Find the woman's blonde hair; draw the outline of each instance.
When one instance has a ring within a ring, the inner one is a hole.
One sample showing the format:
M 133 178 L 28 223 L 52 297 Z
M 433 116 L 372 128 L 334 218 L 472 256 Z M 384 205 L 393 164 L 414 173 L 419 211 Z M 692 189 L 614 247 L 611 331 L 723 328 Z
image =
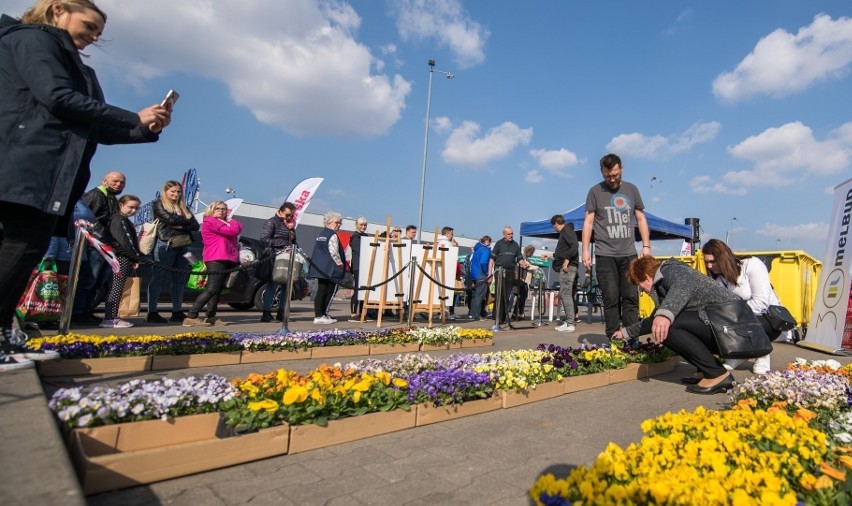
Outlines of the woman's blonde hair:
M 215 211 L 215 207 L 219 205 L 227 206 L 225 202 L 220 200 L 216 200 L 209 204 L 205 210 L 203 214 L 205 216 L 211 216 L 213 215 Z
M 45 24 L 53 26 L 57 26 L 54 17 L 53 6 L 58 3 L 63 9 L 69 12 L 80 12 L 86 10 L 92 10 L 98 13 L 106 23 L 107 18 L 106 14 L 90 0 L 38 0 L 34 5 L 25 11 L 20 20 L 24 24 Z
M 160 201 L 166 211 L 173 213 L 179 211 L 185 217 L 192 216 L 185 204 L 183 190 L 181 183 L 173 180 L 169 180 L 164 185 L 160 197 Z M 181 189 L 177 204 L 173 204 L 166 196 L 166 191 L 176 186 L 181 188 Z

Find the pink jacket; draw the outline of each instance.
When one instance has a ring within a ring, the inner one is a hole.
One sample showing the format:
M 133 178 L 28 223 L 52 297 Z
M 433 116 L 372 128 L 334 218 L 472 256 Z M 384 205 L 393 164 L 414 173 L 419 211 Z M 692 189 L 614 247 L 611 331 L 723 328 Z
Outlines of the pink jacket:
M 242 230 L 242 224 L 236 220 L 231 219 L 228 223 L 213 216 L 205 216 L 203 222 L 201 229 L 201 235 L 204 243 L 203 258 L 204 262 L 213 261 L 230 261 L 239 263 L 239 242 L 238 238 Z

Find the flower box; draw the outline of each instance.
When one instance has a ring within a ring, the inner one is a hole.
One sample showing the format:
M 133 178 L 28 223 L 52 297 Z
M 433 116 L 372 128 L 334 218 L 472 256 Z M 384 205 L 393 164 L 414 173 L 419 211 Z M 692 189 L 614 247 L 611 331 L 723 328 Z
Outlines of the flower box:
M 673 371 L 679 363 L 679 357 L 672 357 L 662 362 L 647 364 L 643 364 L 645 371 L 645 377 L 650 377 L 665 374 Z
M 369 354 L 372 355 L 395 354 L 404 353 L 418 352 L 420 348 L 419 343 L 413 343 L 385 344 L 371 344 L 370 347 Z
M 594 373 L 576 376 L 565 377 L 563 380 L 563 392 L 564 394 L 607 386 L 610 378 L 609 371 L 604 371 L 602 372 Z
M 186 443 L 134 451 L 123 452 L 116 449 L 109 440 L 104 441 L 95 436 L 80 432 L 73 432 L 70 444 L 71 455 L 83 486 L 83 491 L 87 495 L 160 481 L 285 454 L 288 450 L 290 427 L 285 424 L 254 433 L 222 438 L 211 437 L 207 439 Z
M 311 358 L 311 349 L 302 350 L 288 351 L 284 350 L 280 351 L 257 351 L 253 352 L 247 351 L 241 351 L 240 364 L 292 360 L 307 359 Z
M 72 440 L 76 434 L 84 434 L 93 439 L 108 445 L 118 452 L 128 452 L 187 443 L 215 437 L 220 421 L 220 413 L 212 413 L 179 417 L 168 420 L 153 420 L 115 424 L 89 428 L 76 428 L 71 430 L 69 435 Z
M 327 426 L 323 427 L 313 424 L 291 426 L 289 454 L 296 453 L 361 439 L 387 433 L 415 427 L 416 419 L 416 409 L 407 410 L 398 409 L 387 412 L 379 412 L 329 421 Z
M 448 350 L 451 348 L 448 342 L 443 344 L 420 344 L 420 351 L 437 351 Z
M 63 359 L 42 361 L 38 362 L 39 371 L 41 375 L 46 377 L 117 373 L 126 372 L 142 372 L 151 370 L 152 356 L 130 356 L 127 357 L 85 358 L 77 359 Z
M 484 347 L 493 345 L 493 338 L 487 338 L 485 339 L 466 339 L 461 342 L 461 348 Z
M 359 356 L 365 356 L 370 354 L 370 345 L 366 344 L 362 344 L 360 345 L 324 346 L 311 348 L 311 358 L 314 359 L 338 358 L 342 357 Z
M 553 381 L 537 385 L 533 388 L 521 391 L 501 391 L 502 408 L 508 408 L 561 396 L 564 392 L 564 386 L 562 381 Z
M 492 398 L 467 401 L 462 404 L 456 404 L 435 407 L 430 403 L 424 403 L 416 405 L 416 425 L 421 426 L 487 412 L 501 409 L 503 405 L 503 401 L 502 397 L 492 397 Z
M 641 364 L 635 363 L 628 363 L 625 368 L 612 370 L 608 371 L 610 376 L 609 379 L 609 384 L 613 384 L 635 380 L 639 379 L 644 377 L 645 369 Z
M 227 352 L 196 354 L 180 355 L 154 355 L 152 361 L 151 370 L 161 370 L 178 369 L 239 364 L 241 359 L 241 352 Z

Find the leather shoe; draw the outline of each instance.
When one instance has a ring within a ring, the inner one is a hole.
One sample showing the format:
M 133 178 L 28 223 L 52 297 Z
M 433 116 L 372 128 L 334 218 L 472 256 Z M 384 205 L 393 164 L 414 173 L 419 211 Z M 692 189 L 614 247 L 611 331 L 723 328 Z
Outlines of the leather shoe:
M 699 378 L 694 376 L 689 376 L 687 377 L 682 377 L 680 378 L 680 382 L 687 385 L 696 385 L 703 378 Z
M 260 322 L 270 322 L 273 320 L 272 313 L 269 311 L 263 311 L 260 320 Z
M 733 375 L 729 374 L 726 378 L 714 386 L 708 387 L 701 387 L 697 385 L 690 385 L 686 387 L 686 391 L 692 393 L 708 395 L 712 395 L 718 393 L 723 393 L 732 388 L 734 381 Z

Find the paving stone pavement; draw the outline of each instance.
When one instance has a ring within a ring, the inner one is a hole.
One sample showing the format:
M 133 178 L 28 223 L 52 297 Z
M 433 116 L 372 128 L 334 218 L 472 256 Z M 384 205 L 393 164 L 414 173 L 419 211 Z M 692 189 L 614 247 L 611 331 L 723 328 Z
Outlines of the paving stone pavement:
M 305 372 L 323 361 L 301 360 L 133 374 L 40 379 L 33 370 L 0 374 L 0 468 L 4 472 L 0 488 L 0 503 L 7 505 L 25 504 L 154 505 L 256 505 L 437 505 L 528 505 L 527 491 L 542 471 L 563 475 L 572 467 L 589 464 L 611 442 L 624 446 L 641 439 L 640 422 L 670 411 L 691 410 L 700 405 L 710 408 L 724 408 L 729 399 L 727 395 L 704 396 L 686 393 L 678 378 L 691 373 L 691 367 L 683 363 L 670 374 L 566 395 L 554 399 L 407 430 L 307 452 L 268 459 L 148 485 L 86 497 L 81 494 L 59 433 L 46 406 L 46 398 L 58 387 L 92 384 L 114 384 L 136 377 L 187 376 L 213 372 L 230 378 L 285 367 Z M 497 332 L 492 348 L 472 348 L 470 352 L 531 348 L 540 343 L 554 343 L 562 346 L 606 342 L 599 314 L 593 314 L 591 323 L 578 323 L 576 333 L 555 332 L 555 325 Z M 272 333 L 280 324 L 258 322 L 259 313 L 223 311 L 219 316 L 233 325 L 222 330 Z M 772 369 L 778 369 L 798 357 L 821 359 L 832 357 L 788 344 L 776 344 L 772 356 Z M 290 330 L 315 329 L 309 305 L 296 303 Z M 117 331 L 123 334 L 156 333 L 170 334 L 188 330 L 178 326 L 141 326 Z M 337 328 L 375 328 L 375 324 L 339 322 Z M 491 328 L 492 320 L 459 324 L 464 327 Z M 333 314 L 346 315 L 346 302 L 335 302 Z M 734 372 L 739 379 L 752 375 L 748 368 Z M 105 329 L 74 329 L 103 335 Z M 439 356 L 457 351 L 429 352 Z M 845 364 L 852 359 L 833 357 Z M 519 322 L 517 326 L 530 326 L 530 322 Z

